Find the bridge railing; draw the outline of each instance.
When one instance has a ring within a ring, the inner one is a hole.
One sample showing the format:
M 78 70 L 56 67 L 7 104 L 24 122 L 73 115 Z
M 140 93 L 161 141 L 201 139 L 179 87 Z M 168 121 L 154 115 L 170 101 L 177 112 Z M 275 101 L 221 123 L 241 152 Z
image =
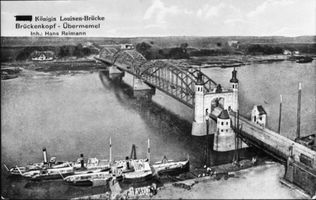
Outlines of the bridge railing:
M 285 160 L 287 160 L 288 156 L 292 153 L 295 161 L 300 162 L 300 157 L 303 155 L 307 157 L 311 160 L 311 164 L 314 169 L 316 169 L 316 151 L 314 151 L 279 134 L 269 129 L 260 127 L 250 121 L 241 115 L 239 118 L 240 122 L 238 123 L 242 126 L 242 130 L 241 134 L 245 137 L 255 141 L 263 147 L 264 146 L 281 157 Z M 235 119 L 235 114 L 231 112 L 230 116 L 233 122 Z M 232 126 L 236 128 L 235 124 Z M 292 149 L 292 152 L 289 151 Z

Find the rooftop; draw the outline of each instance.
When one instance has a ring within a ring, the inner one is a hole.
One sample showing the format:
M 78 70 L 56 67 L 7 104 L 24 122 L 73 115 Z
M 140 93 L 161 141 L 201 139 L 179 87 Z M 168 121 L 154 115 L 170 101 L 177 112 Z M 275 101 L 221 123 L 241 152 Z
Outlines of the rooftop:
M 229 115 L 227 110 L 223 110 L 219 116 L 217 117 L 220 119 L 230 119 Z
M 263 107 L 261 106 L 263 105 L 258 105 L 257 107 L 259 114 L 260 115 L 267 114 Z

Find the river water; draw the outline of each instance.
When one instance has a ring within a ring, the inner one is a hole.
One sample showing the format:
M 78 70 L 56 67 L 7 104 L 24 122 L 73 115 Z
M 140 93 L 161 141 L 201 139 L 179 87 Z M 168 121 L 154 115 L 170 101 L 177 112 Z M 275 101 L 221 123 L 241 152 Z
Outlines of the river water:
M 111 82 L 98 72 L 82 72 L 60 75 L 53 72 L 46 73 L 23 70 L 22 75 L 16 79 L 1 81 L 1 164 L 5 163 L 10 167 L 32 162 L 40 162 L 42 158 L 41 150 L 43 146 L 47 148 L 49 156 L 56 156 L 58 160 L 76 160 L 80 153 L 84 153 L 85 157 L 108 158 L 108 140 L 112 137 L 113 155 L 114 159 L 121 159 L 130 154 L 132 144 L 136 144 L 137 157 L 146 157 L 147 145 L 147 138 L 151 139 L 151 157 L 154 161 L 159 160 L 165 155 L 171 159 L 184 159 L 188 153 L 193 167 L 202 166 L 204 137 L 194 137 L 190 135 L 190 122 L 193 114 L 191 109 L 158 91 L 153 97 L 153 103 L 145 100 L 138 100 L 129 95 L 129 88 L 123 84 Z M 302 82 L 302 135 L 307 135 L 315 132 L 315 62 L 306 64 L 298 64 L 286 61 L 276 63 L 247 65 L 237 69 L 240 82 L 240 108 L 242 114 L 249 115 L 253 104 L 262 104 L 268 113 L 268 127 L 275 130 L 277 126 L 279 94 L 283 94 L 283 117 L 281 134 L 293 139 L 295 132 L 297 89 L 298 82 Z M 76 188 L 64 185 L 59 182 L 50 182 L 44 185 L 28 187 L 26 181 L 8 179 L 2 166 L 2 196 L 16 198 L 62 198 L 102 192 L 104 188 Z M 229 86 L 229 81 L 232 69 L 212 68 L 203 71 L 223 86 Z M 123 79 L 128 82 L 128 75 Z

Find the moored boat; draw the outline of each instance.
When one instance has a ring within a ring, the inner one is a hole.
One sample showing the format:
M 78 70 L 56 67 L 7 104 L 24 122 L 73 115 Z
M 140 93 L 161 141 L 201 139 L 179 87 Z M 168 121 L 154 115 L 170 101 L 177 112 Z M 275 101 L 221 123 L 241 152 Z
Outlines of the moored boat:
M 313 58 L 308 56 L 302 56 L 296 59 L 297 64 L 298 63 L 308 63 L 313 61 Z
M 166 159 L 166 157 L 164 157 L 164 159 L 153 164 L 152 166 L 156 174 L 161 175 L 176 175 L 187 172 L 190 170 L 190 166 L 189 159 L 188 159 L 184 161 L 175 161 Z
M 102 181 L 106 182 L 112 178 L 112 173 L 111 175 L 109 171 L 102 171 L 96 172 L 90 171 L 90 172 L 79 174 L 68 176 L 64 178 L 64 182 L 65 181 L 70 184 L 77 186 L 93 186 L 93 183 Z
M 32 180 L 42 180 L 57 179 L 61 179 L 70 175 L 73 175 L 74 173 L 74 168 L 70 166 L 68 167 L 56 168 L 52 168 L 36 170 L 29 171 L 21 174 L 23 177 L 28 178 Z
M 60 168 L 67 167 L 70 165 L 72 165 L 72 163 L 65 161 L 56 161 L 56 157 L 51 157 L 49 162 L 48 163 L 46 148 L 43 148 L 43 162 L 29 164 L 25 166 L 17 166 L 9 169 L 6 165 L 4 165 L 5 167 L 12 176 L 21 176 L 22 174 L 27 172 L 39 170 L 51 168 Z
M 126 171 L 123 170 L 122 177 L 124 182 L 139 182 L 148 180 L 153 177 L 153 173 L 149 163 L 147 159 L 145 160 L 141 159 L 139 160 L 131 160 L 131 166 L 132 170 Z

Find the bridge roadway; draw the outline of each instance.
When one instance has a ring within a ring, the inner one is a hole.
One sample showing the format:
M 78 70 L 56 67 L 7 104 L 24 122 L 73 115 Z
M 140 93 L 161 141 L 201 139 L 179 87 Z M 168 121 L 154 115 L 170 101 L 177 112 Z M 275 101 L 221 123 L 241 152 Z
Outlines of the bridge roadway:
M 238 134 L 240 138 L 249 145 L 252 145 L 263 150 L 264 151 L 282 162 L 285 162 L 290 154 L 291 154 L 290 149 L 292 146 L 292 153 L 295 161 L 300 162 L 300 158 L 302 155 L 308 158 L 312 169 L 316 169 L 316 152 L 277 133 L 273 131 L 266 128 L 263 128 L 258 125 L 253 123 L 244 117 L 240 115 L 239 118 L 239 123 L 241 130 L 237 129 L 236 124 L 232 123 L 233 128 L 235 131 L 238 130 Z M 119 63 L 115 63 L 114 65 L 119 69 L 127 72 L 139 78 L 142 78 L 133 71 L 130 67 L 125 64 Z M 104 62 L 108 64 L 113 64 L 112 61 L 104 58 L 96 57 L 97 60 Z M 230 115 L 232 122 L 235 122 L 236 114 L 235 112 L 230 112 Z M 193 108 L 193 100 L 192 103 L 184 103 L 189 107 Z M 217 120 L 216 116 L 211 114 L 209 117 L 216 121 Z M 142 79 L 145 82 L 157 87 L 145 79 Z M 165 92 L 161 87 L 157 88 Z

